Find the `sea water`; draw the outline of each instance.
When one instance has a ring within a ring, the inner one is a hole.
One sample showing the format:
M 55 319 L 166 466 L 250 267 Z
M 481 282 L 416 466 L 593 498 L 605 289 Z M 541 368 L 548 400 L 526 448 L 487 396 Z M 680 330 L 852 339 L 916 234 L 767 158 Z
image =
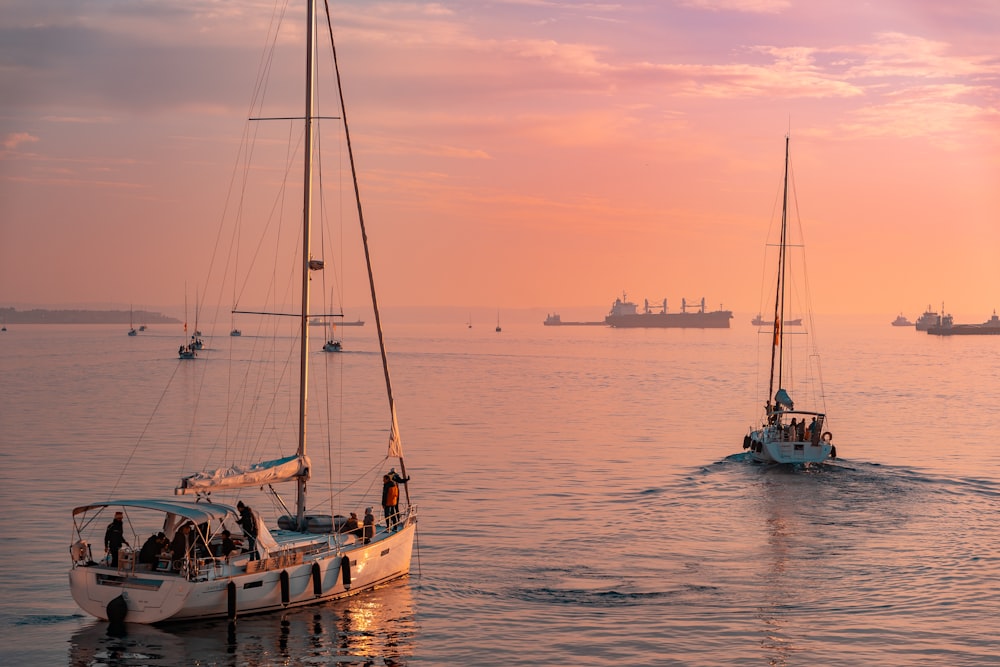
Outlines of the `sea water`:
M 615 330 L 602 327 L 543 327 L 541 321 L 505 321 L 502 333 L 462 324 L 387 324 L 390 364 L 413 500 L 419 505 L 420 520 L 411 576 L 347 600 L 237 620 L 127 629 L 121 637 L 77 609 L 67 588 L 72 506 L 107 498 L 111 487 L 169 495 L 176 480 L 174 461 L 184 455 L 191 405 L 182 401 L 159 406 L 168 424 L 150 463 L 129 460 L 168 379 L 189 384 L 201 411 L 217 410 L 215 394 L 199 388 L 191 364 L 217 364 L 211 351 L 190 362 L 176 359 L 179 334 L 156 329 L 129 338 L 121 326 L 15 326 L 0 335 L 0 459 L 4 472 L 0 492 L 0 663 L 14 665 L 248 665 L 326 664 L 529 665 L 1000 665 L 1000 534 L 998 530 L 1000 410 L 1000 338 L 938 337 L 888 325 L 891 318 L 820 318 L 826 408 L 839 459 L 806 471 L 754 465 L 743 460 L 742 438 L 761 410 L 759 333 L 739 314 L 730 330 Z M 369 326 L 345 331 L 345 368 L 364 359 L 375 379 L 347 378 L 344 398 L 381 381 L 374 333 Z M 248 344 L 216 337 L 208 345 Z

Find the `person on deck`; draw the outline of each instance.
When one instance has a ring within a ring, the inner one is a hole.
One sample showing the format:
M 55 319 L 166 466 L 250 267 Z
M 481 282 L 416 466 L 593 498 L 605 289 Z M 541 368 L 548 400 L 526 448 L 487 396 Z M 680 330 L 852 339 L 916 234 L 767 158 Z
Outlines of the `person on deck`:
M 138 563 L 154 566 L 158 563 L 159 556 L 163 551 L 167 541 L 163 532 L 153 534 L 145 541 L 140 550 L 138 558 Z
M 363 521 L 363 543 L 367 544 L 371 542 L 375 533 L 375 518 L 371 507 L 367 507 L 365 510 L 365 515 Z
M 383 476 L 382 504 L 388 532 L 394 532 L 398 519 L 397 515 L 398 509 L 399 489 L 396 483 L 388 473 Z
M 110 553 L 111 558 L 110 563 L 111 567 L 118 567 L 119 551 L 123 545 L 130 546 L 128 542 L 124 537 L 123 512 L 115 512 L 113 520 L 106 528 L 104 539 L 106 553 Z
M 344 523 L 338 532 L 345 534 L 351 534 L 359 537 L 362 536 L 362 531 L 356 512 L 351 512 L 349 518 Z
M 393 466 L 388 473 L 390 477 L 397 485 L 402 484 L 408 483 L 410 481 L 410 477 L 406 477 L 404 478 L 396 472 Z
M 250 560 L 259 560 L 256 546 L 258 531 L 257 519 L 252 509 L 241 501 L 238 501 L 237 508 L 240 512 L 239 524 L 241 527 L 247 540 L 247 545 L 245 551 L 250 552 Z
M 234 541 L 231 537 L 231 533 L 228 529 L 224 529 L 221 533 L 222 537 L 222 541 L 219 550 L 219 556 L 225 558 L 228 563 L 231 554 L 238 549 Z
M 175 563 L 182 561 L 192 556 L 192 550 L 195 544 L 195 537 L 192 533 L 192 524 L 189 522 L 182 525 L 175 535 L 170 545 L 171 557 Z

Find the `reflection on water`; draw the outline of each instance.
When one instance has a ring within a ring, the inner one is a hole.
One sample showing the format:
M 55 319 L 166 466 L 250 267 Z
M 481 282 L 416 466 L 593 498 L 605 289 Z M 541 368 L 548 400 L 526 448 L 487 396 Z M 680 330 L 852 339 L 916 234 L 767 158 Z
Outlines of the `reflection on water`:
M 92 622 L 71 636 L 68 664 L 74 667 L 105 665 L 112 667 L 194 665 L 246 665 L 257 666 L 306 663 L 368 665 L 405 665 L 413 654 L 415 635 L 414 610 L 410 582 L 404 579 L 371 593 L 312 607 L 299 608 L 279 614 L 268 614 L 239 618 L 234 624 L 223 621 L 175 624 L 162 627 L 128 624 L 119 633 L 104 622 Z

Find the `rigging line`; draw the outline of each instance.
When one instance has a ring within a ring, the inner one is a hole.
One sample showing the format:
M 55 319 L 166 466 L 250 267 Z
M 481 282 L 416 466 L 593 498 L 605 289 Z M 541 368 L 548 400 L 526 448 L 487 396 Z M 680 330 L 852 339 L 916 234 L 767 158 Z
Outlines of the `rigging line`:
M 184 360 L 178 360 L 178 361 L 147 421 L 139 435 L 122 468 L 116 480 L 109 490 L 108 501 L 113 497 L 120 482 L 131 462 L 133 460 L 142 441 L 161 405 L 180 367 Z
M 274 36 L 265 45 L 258 62 L 258 74 L 248 102 L 248 116 L 251 116 L 256 103 L 262 106 L 273 61 L 281 21 L 288 7 L 287 1 L 272 11 L 271 21 L 268 27 L 268 34 Z M 219 225 L 209 264 L 209 268 L 206 278 L 206 285 L 211 285 L 215 259 L 219 252 L 225 226 L 224 221 L 229 208 L 240 161 L 239 156 L 241 152 L 249 161 L 249 151 L 254 147 L 254 142 L 247 139 L 249 134 L 256 134 L 256 131 L 250 132 L 252 117 L 245 122 L 243 136 L 245 142 L 241 144 L 233 169 L 222 214 L 222 221 Z M 240 215 L 242 211 L 248 170 L 244 169 L 238 209 L 234 224 L 234 236 L 239 226 Z M 224 277 L 228 272 L 229 263 L 232 259 L 233 241 L 230 237 L 230 251 L 222 271 Z M 225 281 L 221 281 L 216 303 L 222 304 L 221 296 Z M 236 284 L 234 279 L 233 289 L 235 298 Z M 200 309 L 201 304 L 196 302 L 196 309 Z M 203 301 L 208 299 L 206 290 Z M 217 315 L 212 321 L 218 321 Z
M 402 454 L 402 448 L 396 415 L 389 370 L 373 273 L 366 228 L 364 220 L 356 169 L 349 129 L 336 49 L 333 37 L 332 20 L 328 0 L 324 0 L 324 4 L 338 94 L 341 108 L 341 115 L 344 125 L 344 134 L 347 148 L 364 251 L 375 320 L 392 424 L 390 439 L 391 443 L 398 453 L 402 476 L 406 477 L 405 465 Z M 408 504 L 410 503 L 408 486 L 404 485 Z

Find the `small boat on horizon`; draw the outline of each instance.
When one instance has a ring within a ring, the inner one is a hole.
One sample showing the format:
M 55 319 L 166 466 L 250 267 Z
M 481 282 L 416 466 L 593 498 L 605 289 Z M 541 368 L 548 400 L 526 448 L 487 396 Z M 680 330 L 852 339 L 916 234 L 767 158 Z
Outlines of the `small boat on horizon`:
M 759 312 L 756 317 L 751 322 L 752 325 L 758 326 L 769 325 L 773 323 L 773 320 L 769 321 L 765 321 Z M 785 320 L 782 323 L 786 326 L 802 326 L 802 318 L 795 318 L 797 319 Z
M 901 313 L 892 321 L 891 325 L 897 327 L 905 327 L 914 326 L 914 323 L 910 321 Z

